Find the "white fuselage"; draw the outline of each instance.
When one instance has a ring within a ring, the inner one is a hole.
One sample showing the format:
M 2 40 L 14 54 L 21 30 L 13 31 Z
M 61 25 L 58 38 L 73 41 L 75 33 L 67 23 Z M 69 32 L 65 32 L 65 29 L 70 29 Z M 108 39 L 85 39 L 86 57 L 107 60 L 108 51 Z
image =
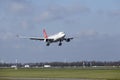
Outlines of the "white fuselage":
M 48 37 L 48 39 L 53 39 L 53 42 L 59 41 L 64 39 L 65 35 L 65 33 L 64 32 L 60 32 L 56 34 Z

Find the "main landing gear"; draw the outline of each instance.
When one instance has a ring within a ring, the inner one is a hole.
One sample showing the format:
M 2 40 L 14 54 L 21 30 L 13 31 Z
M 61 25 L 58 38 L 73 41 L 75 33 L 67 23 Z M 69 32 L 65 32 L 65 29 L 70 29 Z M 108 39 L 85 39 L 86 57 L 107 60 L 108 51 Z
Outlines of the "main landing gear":
M 63 43 L 59 42 L 58 46 L 62 46 L 62 44 Z M 47 43 L 46 46 L 50 46 L 50 43 Z
M 50 44 L 51 43 L 47 43 L 46 46 L 49 46 Z
M 57 45 L 61 46 L 63 44 L 61 42 Z

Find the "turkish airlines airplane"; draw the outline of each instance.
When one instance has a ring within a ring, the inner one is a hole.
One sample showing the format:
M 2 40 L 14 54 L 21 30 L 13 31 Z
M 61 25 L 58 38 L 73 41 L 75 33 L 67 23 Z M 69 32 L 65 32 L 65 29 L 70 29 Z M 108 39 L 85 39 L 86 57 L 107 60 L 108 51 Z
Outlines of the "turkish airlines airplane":
M 39 40 L 39 41 L 43 41 L 46 42 L 46 46 L 49 46 L 51 43 L 54 43 L 54 42 L 59 42 L 58 46 L 61 46 L 63 41 L 70 42 L 71 40 L 74 39 L 73 37 L 66 38 L 66 34 L 64 32 L 60 32 L 54 35 L 48 36 L 45 29 L 43 29 L 43 35 L 44 35 L 44 38 L 40 38 L 40 37 L 29 37 L 30 40 Z M 26 37 L 22 37 L 22 38 L 26 38 Z M 19 37 L 19 36 L 16 36 Z M 28 38 L 28 37 L 27 38 Z

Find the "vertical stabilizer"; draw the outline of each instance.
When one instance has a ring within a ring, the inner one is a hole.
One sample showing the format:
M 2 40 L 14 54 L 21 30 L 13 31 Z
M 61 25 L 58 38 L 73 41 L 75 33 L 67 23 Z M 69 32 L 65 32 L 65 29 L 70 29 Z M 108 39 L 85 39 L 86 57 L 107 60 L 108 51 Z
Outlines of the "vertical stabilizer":
M 45 39 L 49 38 L 48 37 L 48 36 L 45 29 L 43 29 L 43 34 Z

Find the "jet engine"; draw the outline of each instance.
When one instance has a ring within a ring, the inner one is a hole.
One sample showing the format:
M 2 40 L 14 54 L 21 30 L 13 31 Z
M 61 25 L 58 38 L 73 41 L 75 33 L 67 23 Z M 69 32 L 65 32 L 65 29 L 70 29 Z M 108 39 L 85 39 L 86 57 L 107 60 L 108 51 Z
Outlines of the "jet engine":
M 70 39 L 66 39 L 66 42 L 70 42 Z

